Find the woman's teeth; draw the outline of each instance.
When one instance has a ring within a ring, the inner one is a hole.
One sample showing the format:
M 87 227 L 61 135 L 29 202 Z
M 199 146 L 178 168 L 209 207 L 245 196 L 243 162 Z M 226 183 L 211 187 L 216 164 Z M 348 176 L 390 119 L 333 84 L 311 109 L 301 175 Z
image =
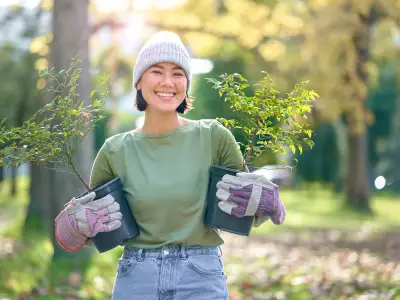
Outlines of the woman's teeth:
M 174 95 L 174 93 L 157 93 L 158 96 L 163 97 L 173 97 Z

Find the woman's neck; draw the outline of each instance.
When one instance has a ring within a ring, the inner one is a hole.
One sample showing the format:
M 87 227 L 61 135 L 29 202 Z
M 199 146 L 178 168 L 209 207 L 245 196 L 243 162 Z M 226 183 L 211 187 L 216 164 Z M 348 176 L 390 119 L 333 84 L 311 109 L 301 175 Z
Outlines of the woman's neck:
M 145 114 L 144 122 L 142 127 L 138 129 L 138 131 L 149 134 L 156 134 L 165 133 L 175 129 L 190 121 L 181 117 L 176 113 L 166 114 L 162 114 L 151 112 L 146 109 Z

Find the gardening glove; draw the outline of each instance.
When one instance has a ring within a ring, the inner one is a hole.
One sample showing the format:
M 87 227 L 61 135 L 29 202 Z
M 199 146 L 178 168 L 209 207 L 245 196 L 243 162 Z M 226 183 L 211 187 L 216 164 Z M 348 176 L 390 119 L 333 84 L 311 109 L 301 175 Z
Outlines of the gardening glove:
M 96 195 L 94 192 L 88 194 L 79 198 L 74 198 L 69 202 L 65 208 L 57 217 L 55 221 L 55 233 L 56 239 L 61 246 L 67 250 L 73 252 L 78 250 L 85 244 L 86 244 L 89 238 L 94 236 L 99 232 L 108 232 L 117 229 L 121 226 L 121 221 L 122 216 L 119 205 L 110 194 L 97 200 L 93 201 Z
M 279 197 L 279 187 L 270 181 L 264 176 L 260 174 L 248 173 L 237 173 L 236 176 L 228 175 L 229 174 L 223 176 L 222 180 L 217 183 L 217 191 L 216 195 L 219 200 L 222 200 L 217 204 L 221 210 L 236 217 L 241 218 L 247 216 L 266 217 L 270 217 L 272 222 L 277 225 L 281 224 L 285 221 L 286 212 L 285 208 Z

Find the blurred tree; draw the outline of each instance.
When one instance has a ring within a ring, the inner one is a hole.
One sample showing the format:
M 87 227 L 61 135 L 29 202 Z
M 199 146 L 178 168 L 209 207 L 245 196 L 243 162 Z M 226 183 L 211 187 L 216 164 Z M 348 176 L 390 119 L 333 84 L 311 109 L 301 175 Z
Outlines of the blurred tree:
M 206 78 L 216 78 L 224 72 L 229 73 L 237 72 L 245 75 L 244 66 L 244 59 L 239 56 L 239 54 L 236 56 L 222 56 L 213 60 L 213 70 L 209 73 L 205 74 L 201 74 L 195 78 L 193 84 L 194 88 L 192 92 L 194 99 L 194 109 L 188 113 L 187 117 L 193 119 L 200 119 L 204 118 L 208 119 L 212 119 L 223 116 L 229 117 L 229 107 L 215 90 L 211 89 L 211 84 L 207 83 Z
M 47 62 L 48 48 L 48 41 L 52 37 L 48 35 L 42 36 L 49 29 L 44 20 L 46 15 L 41 6 L 32 9 L 24 8 L 23 6 L 15 5 L 10 7 L 0 22 L 2 27 L 2 38 L 7 41 L 3 46 L 3 50 L 12 45 L 11 55 L 2 62 L 1 79 L 1 84 L 4 84 L 3 92 L 0 96 L 0 118 L 2 118 L 1 112 L 5 112 L 8 119 L 7 126 L 18 126 L 40 106 L 41 97 L 39 95 L 38 89 L 43 88 L 43 80 L 39 80 L 38 75 L 38 69 L 47 67 Z M 24 234 L 37 229 L 46 230 L 49 229 L 44 224 L 47 219 L 47 213 L 48 204 L 40 205 L 47 190 L 41 190 L 40 185 L 42 173 L 46 174 L 46 170 L 41 170 L 41 166 L 30 165 L 30 196 L 31 200 L 27 211 L 24 229 Z M 10 79 L 13 83 L 9 83 Z
M 6 72 L 0 72 L 7 78 L 13 78 L 13 85 L 7 84 L 7 88 L 19 95 L 20 100 L 14 95 L 7 93 L 2 93 L 3 102 L 0 98 L 0 103 L 5 102 L 8 106 L 6 111 L 9 112 L 10 126 L 19 126 L 25 118 L 31 115 L 37 108 L 43 104 L 44 99 L 39 95 L 39 90 L 44 88 L 44 79 L 39 79 L 38 70 L 48 67 L 49 44 L 52 38 L 52 34 L 46 34 L 51 28 L 43 21 L 48 14 L 45 7 L 39 6 L 32 10 L 21 7 L 15 7 L 10 10 L 3 21 L 4 28 L 6 33 L 13 30 L 13 24 L 17 23 L 22 24 L 21 31 L 9 36 L 15 41 L 15 48 L 12 55 L 18 63 L 19 68 L 13 68 L 19 70 L 18 78 L 10 76 L 12 68 Z M 49 228 L 53 228 L 53 223 L 49 218 L 49 208 L 50 190 L 46 184 L 50 175 L 47 169 L 40 165 L 30 164 L 30 188 L 29 188 L 30 200 L 25 219 L 24 226 L 24 234 L 28 235 L 32 232 L 39 230 L 41 232 L 49 232 Z M 7 83 L 6 79 L 0 82 Z M 9 101 L 13 99 L 18 101 Z
M 21 125 L 22 115 L 22 111 L 27 118 L 42 105 L 44 100 L 40 95 L 39 90 L 44 88 L 44 79 L 39 79 L 38 70 L 48 67 L 49 44 L 53 35 L 46 33 L 51 29 L 44 21 L 49 15 L 41 5 L 31 10 L 20 7 L 19 10 L 13 10 L 14 14 L 9 22 L 19 22 L 23 24 L 22 29 L 18 36 L 19 51 L 23 54 L 24 59 L 19 60 L 24 63 L 19 80 L 15 82 L 20 86 L 18 88 L 23 94 L 22 100 L 24 104 L 19 106 L 20 116 L 14 118 L 14 125 Z M 48 216 L 49 206 L 47 202 L 42 200 L 47 199 L 48 189 L 43 189 L 42 183 L 44 177 L 45 179 L 49 172 L 40 165 L 30 164 L 30 189 L 29 187 L 30 200 L 26 215 L 24 226 L 24 233 L 28 235 L 30 232 L 38 230 L 47 232 L 50 224 Z M 29 47 L 24 47 L 26 43 Z M 14 12 L 18 11 L 18 15 Z
M 386 168 L 383 169 L 383 173 L 387 179 L 387 182 L 391 184 L 390 188 L 396 192 L 400 192 L 400 173 L 399 169 L 400 161 L 400 97 L 398 96 L 396 100 L 396 106 L 395 113 L 392 120 L 391 136 L 388 141 L 388 146 L 386 162 Z
M 399 58 L 384 62 L 381 66 L 382 72 L 380 72 L 380 81 L 379 88 L 376 89 L 370 98 L 370 102 L 369 106 L 377 112 L 377 121 L 371 129 L 371 134 L 375 139 L 374 145 L 377 150 L 377 157 L 374 157 L 377 162 L 377 174 L 385 176 L 388 186 L 387 188 L 396 192 L 400 192 L 400 172 L 398 167 L 400 159 L 400 94 L 399 83 L 400 79 Z M 382 119 L 386 122 L 379 122 L 379 119 Z
M 380 159 L 386 160 L 387 156 L 381 157 L 382 151 L 382 144 L 386 144 L 386 141 L 394 136 L 391 131 L 396 129 L 392 128 L 394 114 L 396 113 L 396 100 L 399 96 L 399 92 L 398 85 L 400 77 L 398 73 L 398 63 L 393 58 L 385 62 L 378 63 L 379 76 L 378 76 L 376 86 L 370 89 L 366 106 L 373 112 L 374 118 L 374 122 L 368 129 L 370 154 L 369 159 L 373 167 L 380 163 Z M 383 169 L 381 172 L 385 172 Z M 389 161 L 386 162 L 390 164 Z
M 186 4 L 175 10 L 172 15 L 168 10 L 158 10 L 149 15 L 147 22 L 159 29 L 173 30 L 182 36 L 184 42 L 190 45 L 191 50 L 196 57 L 214 58 L 226 53 L 227 47 L 239 48 L 245 51 L 249 57 L 246 61 L 249 79 L 259 79 L 259 71 L 266 70 L 275 75 L 275 81 L 279 81 L 277 77 L 279 73 L 288 69 L 289 63 L 281 60 L 285 52 L 290 52 L 295 56 L 299 56 L 292 46 L 296 44 L 297 38 L 304 26 L 303 21 L 298 17 L 292 14 L 292 4 L 288 1 L 281 1 L 265 0 L 261 1 L 241 0 L 206 0 L 202 1 L 188 0 Z M 281 78 L 281 84 L 290 84 L 291 80 Z M 294 57 L 290 62 L 298 61 Z
M 382 40 L 375 32 L 380 22 L 390 22 L 392 29 L 400 19 L 400 7 L 397 1 L 355 1 L 351 0 L 325 1 L 310 0 L 303 17 L 307 20 L 304 52 L 305 62 L 311 66 L 309 74 L 311 80 L 316 86 L 321 98 L 316 107 L 324 118 L 332 123 L 344 115 L 348 129 L 348 164 L 346 186 L 346 196 L 347 204 L 363 210 L 372 211 L 369 204 L 370 194 L 370 183 L 369 178 L 371 170 L 368 166 L 368 157 L 367 126 L 372 123 L 372 115 L 366 104 L 368 89 L 375 80 L 376 68 L 371 56 L 373 48 L 373 43 L 378 43 Z M 386 44 L 377 44 L 377 47 L 393 48 L 393 42 Z
M 334 123 L 344 117 L 347 125 L 348 161 L 347 167 L 346 194 L 347 204 L 370 212 L 369 200 L 370 196 L 369 189 L 367 159 L 367 127 L 372 115 L 365 105 L 370 83 L 374 78 L 367 75 L 376 73 L 376 68 L 372 62 L 370 54 L 379 47 L 389 49 L 391 44 L 376 33 L 377 26 L 382 23 L 394 31 L 400 19 L 400 4 L 398 0 L 369 0 L 365 1 L 351 0 L 266 1 L 236 0 L 214 0 L 200 1 L 190 0 L 174 14 L 163 11 L 154 13 L 148 22 L 158 28 L 173 30 L 182 34 L 197 56 L 214 57 L 218 56 L 223 40 L 233 41 L 251 53 L 253 58 L 252 70 L 263 69 L 268 66 L 268 71 L 274 75 L 279 72 L 278 81 L 281 85 L 293 83 L 293 78 L 311 80 L 313 86 L 321 96 L 316 107 L 325 122 Z
M 59 0 L 54 0 L 53 15 L 53 30 L 54 38 L 52 43 L 50 65 L 54 66 L 56 70 L 60 70 L 67 69 L 71 63 L 71 59 L 79 55 L 81 72 L 78 89 L 78 93 L 88 106 L 90 100 L 91 82 L 91 78 L 89 72 L 89 47 L 88 43 L 90 34 L 90 30 L 88 22 L 88 1 L 74 0 L 69 1 Z M 48 171 L 51 173 L 48 182 L 43 182 L 43 189 L 50 189 L 48 202 L 50 206 L 49 218 L 52 222 L 64 207 L 65 203 L 74 196 L 79 196 L 79 191 L 83 191 L 81 184 L 71 176 L 60 172 Z M 76 158 L 78 165 L 80 165 L 84 178 L 89 179 L 89 174 L 94 157 L 94 147 L 93 132 L 85 138 L 85 139 L 77 153 Z M 54 248 L 54 260 L 66 258 L 71 255 L 59 246 L 54 237 L 54 226 L 52 225 L 50 230 Z M 80 250 L 79 254 L 80 258 L 90 256 L 92 252 L 92 248 L 87 247 Z M 74 254 L 75 260 L 78 256 Z
M 312 122 L 315 134 L 313 137 L 314 147 L 311 149 L 305 149 L 302 155 L 296 154 L 298 161 L 295 171 L 301 182 L 319 182 L 333 185 L 337 193 L 343 192 L 345 177 L 345 170 L 347 165 L 346 156 L 346 148 L 347 144 L 344 140 L 346 139 L 347 130 L 341 119 L 334 123 L 333 123 L 314 118 Z
M 2 92 L 0 95 L 0 120 L 7 118 L 6 119 L 5 126 L 12 126 L 17 124 L 17 111 L 21 119 L 21 110 L 23 107 L 24 102 L 22 98 L 21 87 L 19 81 L 21 74 L 21 70 L 22 64 L 18 61 L 23 54 L 11 43 L 7 43 L 0 48 L 0 89 Z M 16 185 L 16 168 L 12 167 L 11 170 L 11 186 L 10 195 L 15 196 L 17 188 Z M 3 168 L 0 169 L 2 180 L 3 172 Z
M 78 93 L 88 102 L 91 88 L 91 79 L 89 73 L 89 62 L 88 43 L 90 31 L 88 23 L 88 1 L 52 1 L 42 0 L 36 14 L 36 18 L 28 19 L 25 15 L 21 14 L 22 8 L 12 10 L 6 20 L 11 21 L 21 15 L 25 23 L 23 27 L 25 31 L 23 35 L 29 39 L 29 53 L 37 59 L 31 61 L 30 71 L 37 76 L 37 70 L 43 69 L 53 65 L 59 70 L 68 68 L 72 58 L 79 54 L 82 64 L 80 65 L 82 72 Z M 66 201 L 79 193 L 81 187 L 79 182 L 72 177 L 62 173 L 57 173 L 41 166 L 31 165 L 31 173 L 30 200 L 25 226 L 26 232 L 37 227 L 37 221 L 48 221 L 46 231 L 51 233 L 54 249 L 54 259 L 66 258 L 69 254 L 59 246 L 54 239 L 54 227 L 53 223 L 56 216 L 63 208 Z M 77 160 L 85 172 L 84 176 L 88 179 L 94 156 L 94 142 L 92 136 L 88 136 L 81 147 L 82 151 L 77 154 Z M 22 84 L 39 89 L 45 88 L 45 81 L 42 79 L 26 77 Z M 53 26 L 46 26 L 39 17 L 41 12 L 51 11 L 53 15 Z M 91 255 L 92 250 L 88 247 L 79 252 L 82 257 L 87 257 Z M 49 95 L 40 99 L 47 102 Z M 52 52 L 48 52 L 52 42 Z M 24 95 L 23 99 L 29 99 L 28 95 Z M 38 225 L 42 227 L 43 223 Z
M 2 93 L 0 96 L 0 119 L 7 118 L 6 126 L 20 126 L 23 122 L 37 105 L 36 81 L 38 76 L 34 66 L 38 58 L 37 54 L 29 52 L 24 45 L 27 40 L 31 39 L 37 35 L 38 21 L 41 16 L 41 10 L 31 11 L 18 6 L 15 6 L 10 8 L 3 18 L 0 22 L 5 30 L 2 34 L 3 39 L 6 41 L 1 48 L 0 53 L 0 58 L 1 62 L 0 66 L 0 82 Z M 13 166 L 11 169 L 11 192 L 14 196 L 17 190 L 16 183 L 16 178 L 17 170 Z M 22 29 L 16 32 L 15 28 L 12 25 L 19 22 L 23 24 Z M 14 35 L 8 35 L 9 30 L 13 31 Z
M 0 96 L 0 119 L 7 117 L 9 126 L 17 125 L 25 118 L 22 114 L 29 116 L 40 106 L 50 99 L 39 96 L 39 91 L 45 87 L 45 81 L 37 76 L 39 70 L 49 67 L 49 51 L 53 38 L 53 34 L 50 21 L 53 8 L 53 1 L 42 0 L 39 6 L 33 9 L 28 9 L 18 5 L 10 6 L 6 14 L 0 21 L 2 28 L 2 38 L 10 40 L 14 43 L 4 44 L 0 50 L 1 72 L 1 80 L 0 85 L 3 92 Z M 40 165 L 30 165 L 30 200 L 25 222 L 25 233 L 43 229 L 48 232 L 48 226 L 52 226 L 53 222 L 49 217 L 49 204 L 47 199 L 52 198 L 46 194 L 50 193 L 50 189 L 45 187 L 50 175 L 47 169 Z M 131 82 L 131 67 L 132 63 L 127 57 L 122 55 L 114 46 L 113 50 L 107 48 L 99 54 L 93 62 L 94 66 L 94 76 L 92 84 L 99 81 L 100 76 L 111 71 L 109 58 L 112 50 L 116 61 L 115 67 L 116 71 L 115 78 L 122 82 L 122 89 L 126 91 Z M 104 141 L 107 134 L 107 123 L 101 123 L 95 130 L 96 138 L 94 144 L 96 150 Z M 109 26 L 119 27 L 121 24 L 115 24 L 110 19 L 105 19 L 94 25 L 90 30 L 93 35 L 103 28 Z M 15 183 L 12 190 L 16 190 Z M 12 174 L 17 174 L 14 169 Z
M 104 119 L 95 129 L 96 147 L 103 144 L 105 140 L 108 136 L 119 132 L 118 103 L 119 99 L 124 95 L 131 92 L 132 86 L 132 67 L 134 64 L 134 59 L 131 57 L 123 53 L 115 41 L 100 51 L 93 58 L 91 63 L 93 68 L 97 71 L 92 75 L 92 84 L 95 85 L 100 82 L 99 78 L 105 74 L 110 74 L 110 78 L 108 82 L 108 87 L 110 92 L 106 107 L 107 113 L 107 119 Z M 113 28 L 111 32 L 118 29 Z M 123 25 L 119 25 L 119 27 L 123 27 Z M 133 105 L 133 98 L 132 100 L 132 107 Z

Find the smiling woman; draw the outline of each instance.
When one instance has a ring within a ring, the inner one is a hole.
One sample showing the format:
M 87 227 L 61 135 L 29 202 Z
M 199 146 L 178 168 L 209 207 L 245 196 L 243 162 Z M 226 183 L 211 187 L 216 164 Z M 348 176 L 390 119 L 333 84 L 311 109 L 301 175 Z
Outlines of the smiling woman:
M 235 139 L 231 132 L 215 120 L 204 120 L 192 121 L 180 115 L 191 108 L 189 93 L 193 71 L 189 54 L 179 36 L 171 32 L 162 31 L 155 34 L 145 43 L 137 57 L 133 73 L 133 86 L 137 89 L 136 106 L 145 113 L 143 125 L 137 129 L 115 135 L 107 139 L 99 151 L 92 168 L 90 186 L 95 186 L 115 176 L 119 177 L 124 188 L 125 195 L 140 229 L 140 235 L 125 242 L 123 255 L 119 261 L 112 296 L 112 300 L 129 299 L 134 295 L 139 299 L 172 299 L 181 300 L 228 299 L 227 285 L 219 248 L 223 241 L 217 230 L 204 224 L 204 219 L 209 181 L 209 170 L 213 164 L 244 171 L 243 158 L 237 147 Z M 61 236 L 60 239 L 67 237 L 73 240 L 83 239 L 71 229 L 72 234 Z M 277 214 L 279 205 L 268 211 L 270 215 Z M 246 192 L 239 186 L 234 189 L 238 194 Z M 58 225 L 63 226 L 64 232 L 68 231 L 68 223 Z M 238 176 L 234 182 L 243 182 Z M 280 200 L 271 196 L 274 201 Z M 242 198 L 244 204 L 247 198 Z
M 143 98 L 149 107 L 149 110 L 155 111 L 159 110 L 165 112 L 170 112 L 175 113 L 180 104 L 185 100 L 188 79 L 183 69 L 174 63 L 164 62 L 160 62 L 149 68 L 141 77 L 137 85 L 137 89 L 141 92 Z M 137 105 L 139 110 L 144 110 L 138 105 Z
M 176 112 L 183 113 L 191 109 L 191 101 L 188 93 L 190 86 L 192 73 L 190 56 L 179 36 L 171 32 L 159 32 L 151 37 L 142 48 L 138 56 L 134 71 L 134 78 L 133 85 L 137 90 L 136 101 L 136 105 L 139 111 L 145 111 L 145 118 L 143 126 L 137 131 L 151 133 L 160 133 L 160 131 L 168 131 L 180 126 L 189 122 L 187 119 L 177 116 Z

